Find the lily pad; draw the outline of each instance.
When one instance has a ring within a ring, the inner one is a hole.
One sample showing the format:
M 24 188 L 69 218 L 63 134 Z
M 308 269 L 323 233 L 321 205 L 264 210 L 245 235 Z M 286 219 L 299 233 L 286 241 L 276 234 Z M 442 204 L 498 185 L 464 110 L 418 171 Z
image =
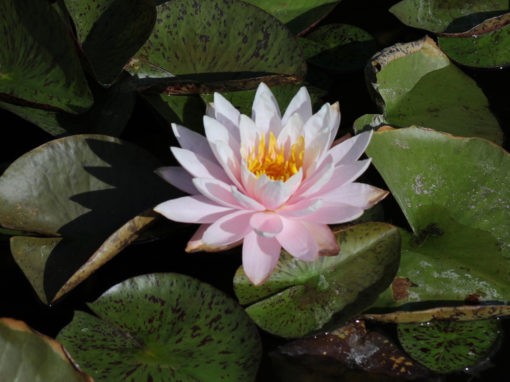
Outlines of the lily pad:
M 48 302 L 61 295 L 62 289 L 70 279 L 74 279 L 75 272 L 81 274 L 79 281 L 83 280 L 83 264 L 88 269 L 88 275 L 102 263 L 107 261 L 137 237 L 139 231 L 154 219 L 152 213 L 143 213 L 159 203 L 175 196 L 174 190 L 153 171 L 161 165 L 143 150 L 114 138 L 98 135 L 76 135 L 52 141 L 22 156 L 9 167 L 0 178 L 0 224 L 8 228 L 40 233 L 48 237 L 15 237 L 11 239 L 11 248 L 15 259 L 22 268 L 41 300 Z
M 35 2 L 28 0 L 13 1 L 9 0 L 0 0 L 0 25 L 2 29 L 0 36 L 0 69 L 0 94 L 2 98 L 22 103 L 33 103 L 47 106 L 48 108 L 59 109 L 72 113 L 83 112 L 92 105 L 93 99 L 89 89 L 70 33 L 57 13 L 47 1 L 39 1 Z
M 273 15 L 288 27 L 295 35 L 303 32 L 317 23 L 335 8 L 341 1 L 341 0 L 257 0 L 245 0 L 245 2 L 250 3 L 260 8 Z
M 444 321 L 434 321 L 418 324 L 401 324 L 397 325 L 399 341 L 406 352 L 416 360 L 433 371 L 441 373 L 446 373 L 460 370 L 474 366 L 486 360 L 488 356 L 495 351 L 501 337 L 501 329 L 499 320 L 483 320 L 462 322 Z
M 115 80 L 129 60 L 147 40 L 154 26 L 156 15 L 154 0 L 64 0 L 66 7 L 74 22 L 78 39 L 98 81 L 105 85 L 109 85 Z
M 317 331 L 326 326 L 330 327 L 343 322 L 367 307 L 377 298 L 378 294 L 389 285 L 397 268 L 400 255 L 400 239 L 398 231 L 394 226 L 382 223 L 366 223 L 338 230 L 336 234 L 341 250 L 337 256 L 322 257 L 311 263 L 303 262 L 283 252 L 275 271 L 263 285 L 258 287 L 253 286 L 246 277 L 241 267 L 237 271 L 234 280 L 234 290 L 241 304 L 247 305 L 246 311 L 259 327 L 271 333 L 284 337 L 299 337 Z
M 374 306 L 382 307 L 399 306 L 407 303 L 427 301 L 439 302 L 472 300 L 476 295 L 477 301 L 510 301 L 510 228 L 510 181 L 507 175 L 510 170 L 510 158 L 507 152 L 490 142 L 479 138 L 460 138 L 429 130 L 412 127 L 403 129 L 387 129 L 375 133 L 366 153 L 371 157 L 375 166 L 384 179 L 411 226 L 414 236 L 402 231 L 402 256 L 399 270 L 391 288 L 382 294 Z
M 304 55 L 308 62 L 321 68 L 338 71 L 351 71 L 363 69 L 367 62 L 377 49 L 377 43 L 371 34 L 360 28 L 352 25 L 342 24 L 330 24 L 319 27 L 298 40 L 303 50 Z
M 203 0 L 199 2 L 192 0 L 177 0 L 157 5 L 157 20 L 153 31 L 148 40 L 125 69 L 139 78 L 169 78 L 175 75 L 193 75 L 196 80 L 198 73 L 204 78 L 218 79 L 213 74 L 224 74 L 224 79 L 234 79 L 257 73 L 275 73 L 305 75 L 306 65 L 299 48 L 291 33 L 275 18 L 256 7 L 238 0 Z
M 448 32 L 449 33 L 465 31 L 481 23 L 486 19 L 497 15 L 503 13 L 508 10 L 508 0 L 503 0 L 403 0 L 391 7 L 390 12 L 406 25 L 436 33 Z
M 24 322 L 8 318 L 0 318 L 0 374 L 4 381 L 58 382 L 94 382 L 91 378 L 76 368 L 66 354 L 61 344 L 44 335 L 36 332 L 27 326 Z
M 510 13 L 509 13 L 486 20 L 481 24 L 474 28 L 464 33 L 450 34 L 438 37 L 438 41 L 441 48 L 451 59 L 459 63 L 467 66 L 482 67 L 500 67 L 510 65 Z
M 483 92 L 472 79 L 451 63 L 447 56 L 440 50 L 432 39 L 426 38 L 411 43 L 397 44 L 385 49 L 373 57 L 371 64 L 366 67 L 367 78 L 374 97 L 383 114 L 383 118 L 392 126 L 401 127 L 416 125 L 431 128 L 464 137 L 480 137 L 489 139 L 499 144 L 503 142 L 503 134 L 496 119 L 489 109 L 489 103 Z M 364 128 L 358 123 L 358 128 Z
M 261 354 L 260 340 L 256 328 L 241 307 L 219 290 L 188 276 L 169 273 L 143 275 L 125 281 L 112 287 L 88 306 L 98 317 L 77 310 L 71 323 L 62 330 L 57 337 L 66 347 L 80 366 L 97 380 L 108 381 L 130 380 L 145 381 L 254 381 Z

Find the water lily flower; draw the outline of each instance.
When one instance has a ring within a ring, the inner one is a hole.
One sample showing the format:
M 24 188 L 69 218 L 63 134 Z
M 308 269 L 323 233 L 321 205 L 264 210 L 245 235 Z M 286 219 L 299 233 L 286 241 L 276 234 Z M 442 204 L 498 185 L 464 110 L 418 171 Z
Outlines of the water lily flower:
M 244 271 L 253 284 L 260 285 L 269 277 L 277 264 L 282 247 L 293 256 L 303 261 L 314 261 L 321 255 L 336 255 L 339 251 L 337 240 L 328 225 L 348 222 L 360 217 L 364 211 L 385 197 L 388 192 L 369 185 L 353 182 L 369 167 L 370 159 L 359 160 L 371 139 L 371 132 L 362 133 L 337 144 L 333 143 L 340 123 L 339 104 L 326 104 L 313 115 L 310 97 L 305 87 L 301 88 L 291 101 L 282 117 L 275 97 L 267 86 L 261 82 L 254 99 L 251 118 L 242 114 L 224 97 L 216 92 L 204 118 L 205 137 L 177 124 L 172 124 L 173 131 L 181 147 L 172 147 L 171 151 L 182 167 L 166 167 L 158 169 L 158 173 L 171 184 L 192 195 L 166 201 L 154 209 L 172 221 L 202 224 L 188 243 L 187 251 L 204 250 L 214 251 L 229 248 L 242 242 L 242 260 Z

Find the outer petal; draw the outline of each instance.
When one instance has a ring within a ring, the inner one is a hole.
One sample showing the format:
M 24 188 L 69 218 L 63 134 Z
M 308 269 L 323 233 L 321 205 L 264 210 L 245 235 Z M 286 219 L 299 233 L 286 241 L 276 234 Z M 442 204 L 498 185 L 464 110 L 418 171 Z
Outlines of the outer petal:
M 285 126 L 288 120 L 292 115 L 296 113 L 300 116 L 303 121 L 307 121 L 312 115 L 312 106 L 310 96 L 306 88 L 307 87 L 301 87 L 289 104 L 282 118 L 282 125 Z
M 252 231 L 244 237 L 242 255 L 243 268 L 250 281 L 255 285 L 261 285 L 272 273 L 278 261 L 281 249 L 281 246 L 275 238 L 269 238 L 261 236 Z
M 367 184 L 359 183 L 348 183 L 325 194 L 321 194 L 321 199 L 325 200 L 325 201 L 345 204 L 366 209 L 370 208 L 383 199 L 389 194 L 389 192 Z
M 258 127 L 262 129 L 266 133 L 272 131 L 277 137 L 281 129 L 281 116 L 278 104 L 274 96 L 268 87 L 264 83 L 260 83 L 257 89 L 252 108 L 252 118 Z
M 370 131 L 359 134 L 340 143 L 334 146 L 329 150 L 328 155 L 332 156 L 336 165 L 343 164 L 347 164 L 356 161 L 363 153 L 367 147 L 371 139 L 373 132 L 371 129 Z
M 256 233 L 262 236 L 267 237 L 273 237 L 281 232 L 283 228 L 283 224 L 281 219 L 277 214 L 270 212 L 259 212 L 252 215 L 250 219 L 250 225 Z
M 259 210 L 264 208 L 258 202 L 246 196 L 241 199 L 234 195 L 233 191 L 235 187 L 214 179 L 204 178 L 194 178 L 193 183 L 198 191 L 212 201 L 220 205 L 223 205 L 232 208 L 238 209 Z
M 331 157 L 326 157 L 317 170 L 307 177 L 305 181 L 301 185 L 294 198 L 290 201 L 293 202 L 317 193 L 317 192 L 329 182 L 334 173 L 335 169 Z
M 323 202 L 321 199 L 316 199 L 310 198 L 308 199 L 304 199 L 296 203 L 287 205 L 277 211 L 279 214 L 286 217 L 299 217 L 311 214 L 318 210 L 322 206 Z
M 215 178 L 230 184 L 232 183 L 223 168 L 222 168 L 215 162 L 213 162 L 191 151 L 175 147 L 172 147 L 171 150 L 174 156 L 184 169 L 190 173 L 194 177 Z
M 192 181 L 192 177 L 184 168 L 175 166 L 170 166 L 168 167 L 161 167 L 155 170 L 156 173 L 169 183 L 180 190 L 190 194 L 197 194 L 198 192 Z
M 312 234 L 300 220 L 294 219 L 290 219 L 282 217 L 283 225 L 283 229 L 276 237 L 276 238 L 283 248 L 293 256 L 303 261 L 314 261 L 318 256 L 318 250 L 319 248 Z
M 316 242 L 319 248 L 319 256 L 328 256 L 337 255 L 340 250 L 337 239 L 331 230 L 328 225 L 323 224 L 319 224 L 306 221 L 302 221 L 302 223 L 311 234 Z
M 214 93 L 214 108 L 215 118 L 222 124 L 226 127 L 234 140 L 238 142 L 240 141 L 239 132 L 238 128 L 239 124 L 240 113 L 228 100 L 218 93 Z
M 171 220 L 187 223 L 211 223 L 225 215 L 236 211 L 231 208 L 216 204 L 200 194 L 193 196 L 189 196 L 168 200 L 156 206 L 154 210 Z
M 330 107 L 330 121 L 329 119 L 330 127 L 330 139 L 327 145 L 327 148 L 330 148 L 334 141 L 340 125 L 341 117 L 339 104 L 340 103 L 336 102 Z
M 202 224 L 197 230 L 189 241 L 185 250 L 188 252 L 206 251 L 211 252 L 223 251 L 234 247 L 242 243 L 240 241 L 224 245 L 211 245 L 205 244 L 202 240 L 203 235 L 205 231 L 209 228 L 210 224 Z
M 323 201 L 322 205 L 316 212 L 304 216 L 300 218 L 307 221 L 324 224 L 338 224 L 348 222 L 358 218 L 363 214 L 363 209 L 359 207 L 356 207 L 345 204 L 334 203 L 328 202 Z
M 172 129 L 174 134 L 178 141 L 181 148 L 191 151 L 198 155 L 207 159 L 210 161 L 214 162 L 215 158 L 213 153 L 206 138 L 202 135 L 195 132 L 183 126 L 173 123 L 172 124 Z
M 249 222 L 254 212 L 248 211 L 236 211 L 236 212 L 226 215 L 216 221 L 207 228 L 204 232 L 202 238 L 203 243 L 210 246 L 223 246 L 237 242 L 245 237 L 252 230 Z

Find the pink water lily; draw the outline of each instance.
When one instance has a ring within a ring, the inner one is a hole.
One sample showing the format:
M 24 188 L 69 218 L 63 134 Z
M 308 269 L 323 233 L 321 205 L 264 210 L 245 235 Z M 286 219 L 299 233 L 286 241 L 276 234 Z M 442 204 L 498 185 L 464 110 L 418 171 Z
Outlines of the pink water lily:
M 311 100 L 306 88 L 302 87 L 294 97 L 282 117 L 275 97 L 267 86 L 261 82 L 254 99 L 251 118 L 241 114 L 231 103 L 218 93 L 214 93 L 214 103 L 209 105 L 204 121 L 205 137 L 177 124 L 172 125 L 173 131 L 181 147 L 172 147 L 171 151 L 182 167 L 165 167 L 158 170 L 159 174 L 171 184 L 192 195 L 167 201 L 158 205 L 155 210 L 171 220 L 201 225 L 188 244 L 187 251 L 204 250 L 214 251 L 228 248 L 243 242 L 242 259 L 244 271 L 253 284 L 260 285 L 269 277 L 277 264 L 282 247 L 293 256 L 303 261 L 315 261 L 319 255 L 336 255 L 339 251 L 338 243 L 328 225 L 348 222 L 360 217 L 365 209 L 369 208 L 386 196 L 388 192 L 369 185 L 353 182 L 369 167 L 370 159 L 359 160 L 371 139 L 371 132 L 365 132 L 335 145 L 334 141 L 340 122 L 339 104 L 325 104 L 316 114 L 312 114 Z

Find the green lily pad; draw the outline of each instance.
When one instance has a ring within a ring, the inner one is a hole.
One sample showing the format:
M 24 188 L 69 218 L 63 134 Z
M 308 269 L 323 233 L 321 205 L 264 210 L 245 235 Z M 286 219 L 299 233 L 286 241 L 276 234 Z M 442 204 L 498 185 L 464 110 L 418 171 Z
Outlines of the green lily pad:
M 0 178 L 0 224 L 8 228 L 40 233 L 48 237 L 14 237 L 11 241 L 11 251 L 42 301 L 49 302 L 60 296 L 69 279 L 83 281 L 83 265 L 91 273 L 98 265 L 107 261 L 137 237 L 139 231 L 154 219 L 152 213 L 143 213 L 163 201 L 176 195 L 170 186 L 153 172 L 160 164 L 143 150 L 114 138 L 98 135 L 76 135 L 52 141 L 31 151 L 12 163 Z
M 245 0 L 245 2 L 250 3 L 266 11 L 274 16 L 288 27 L 295 35 L 305 31 L 317 23 L 335 8 L 341 1 L 341 0 L 257 0 Z
M 84 133 L 101 134 L 112 136 L 120 136 L 130 117 L 135 104 L 136 94 L 134 85 L 131 80 L 126 79 L 117 82 L 112 86 L 106 89 L 100 89 L 95 92 L 95 102 L 93 106 L 84 113 L 76 115 L 59 111 L 53 111 L 27 106 L 16 105 L 4 102 L 0 102 L 0 107 L 9 111 L 33 123 L 53 136 L 60 136 Z
M 81 368 L 97 380 L 108 381 L 131 380 L 142 381 L 254 381 L 261 354 L 260 340 L 256 328 L 241 308 L 234 301 L 218 290 L 189 276 L 168 273 L 137 276 L 112 287 L 92 303 L 87 304 L 98 317 L 77 310 L 71 323 L 62 330 L 57 337 L 67 348 Z
M 321 68 L 340 71 L 350 71 L 363 69 L 367 62 L 377 49 L 377 44 L 372 35 L 361 28 L 352 25 L 342 24 L 330 24 L 319 27 L 298 40 L 303 51 L 304 55 L 308 62 Z
M 39 1 L 21 0 L 17 1 L 5 0 L 0 0 L 0 24 L 2 31 L 0 38 L 0 94 L 19 103 L 33 103 L 38 104 L 72 113 L 83 112 L 92 105 L 93 99 L 79 61 L 75 46 L 68 30 L 57 13 L 47 1 Z
M 366 223 L 339 230 L 336 234 L 341 250 L 337 256 L 322 257 L 311 263 L 303 262 L 283 252 L 275 271 L 262 286 L 256 287 L 251 284 L 240 267 L 236 273 L 234 280 L 234 290 L 241 304 L 247 305 L 246 311 L 259 327 L 271 333 L 284 337 L 299 337 L 316 331 L 322 328 L 337 325 L 368 307 L 375 299 L 390 283 L 398 266 L 400 254 L 400 239 L 398 231 L 394 226 L 382 223 Z
M 508 0 L 403 0 L 391 7 L 390 12 L 396 16 L 399 20 L 405 24 L 416 28 L 423 29 L 436 33 L 449 32 L 463 32 L 479 24 L 488 18 L 503 13 L 508 10 Z
M 461 301 L 475 298 L 479 301 L 510 301 L 510 228 L 510 181 L 507 175 L 510 170 L 510 158 L 507 152 L 490 142 L 479 138 L 460 138 L 429 130 L 412 127 L 403 129 L 390 129 L 375 133 L 369 146 L 367 152 L 395 198 L 412 228 L 414 236 L 402 231 L 402 255 L 399 270 L 391 288 L 382 294 L 374 306 L 382 307 L 399 306 L 407 303 L 427 301 Z
M 486 360 L 488 356 L 494 352 L 501 338 L 501 329 L 499 320 L 482 320 L 461 322 L 447 321 L 434 321 L 418 324 L 401 324 L 397 325 L 399 341 L 406 352 L 416 360 L 433 371 L 441 373 L 447 373 L 461 370 L 465 368 L 474 366 Z
M 29 328 L 24 322 L 8 318 L 0 318 L 0 374 L 4 381 L 60 382 L 94 382 L 91 378 L 76 368 L 66 354 L 61 344 Z
M 500 67 L 510 65 L 510 12 L 506 14 L 489 19 L 476 27 L 464 33 L 450 34 L 438 37 L 438 41 L 441 48 L 451 59 L 459 63 L 467 66 L 482 67 Z
M 125 69 L 139 78 L 168 78 L 177 75 L 201 75 L 206 78 L 212 74 L 225 75 L 223 79 L 234 79 L 254 73 L 275 73 L 305 75 L 306 65 L 299 48 L 291 33 L 276 19 L 256 7 L 237 0 L 224 0 L 220 2 L 212 0 L 195 1 L 191 0 L 177 0 L 157 5 L 157 20 L 153 31 L 148 40 Z
M 115 80 L 129 60 L 147 40 L 154 26 L 156 15 L 154 0 L 64 0 L 66 7 L 74 22 L 78 39 L 98 81 L 105 85 L 109 85 Z
M 439 49 L 432 39 L 427 37 L 414 42 L 395 45 L 385 49 L 373 57 L 371 64 L 366 67 L 366 74 L 375 99 L 383 113 L 383 117 L 391 126 L 404 127 L 415 125 L 431 128 L 460 136 L 486 138 L 500 144 L 503 140 L 503 135 L 497 120 L 490 111 L 488 100 L 474 81 L 451 63 L 447 56 Z M 363 128 L 359 122 L 358 128 Z

